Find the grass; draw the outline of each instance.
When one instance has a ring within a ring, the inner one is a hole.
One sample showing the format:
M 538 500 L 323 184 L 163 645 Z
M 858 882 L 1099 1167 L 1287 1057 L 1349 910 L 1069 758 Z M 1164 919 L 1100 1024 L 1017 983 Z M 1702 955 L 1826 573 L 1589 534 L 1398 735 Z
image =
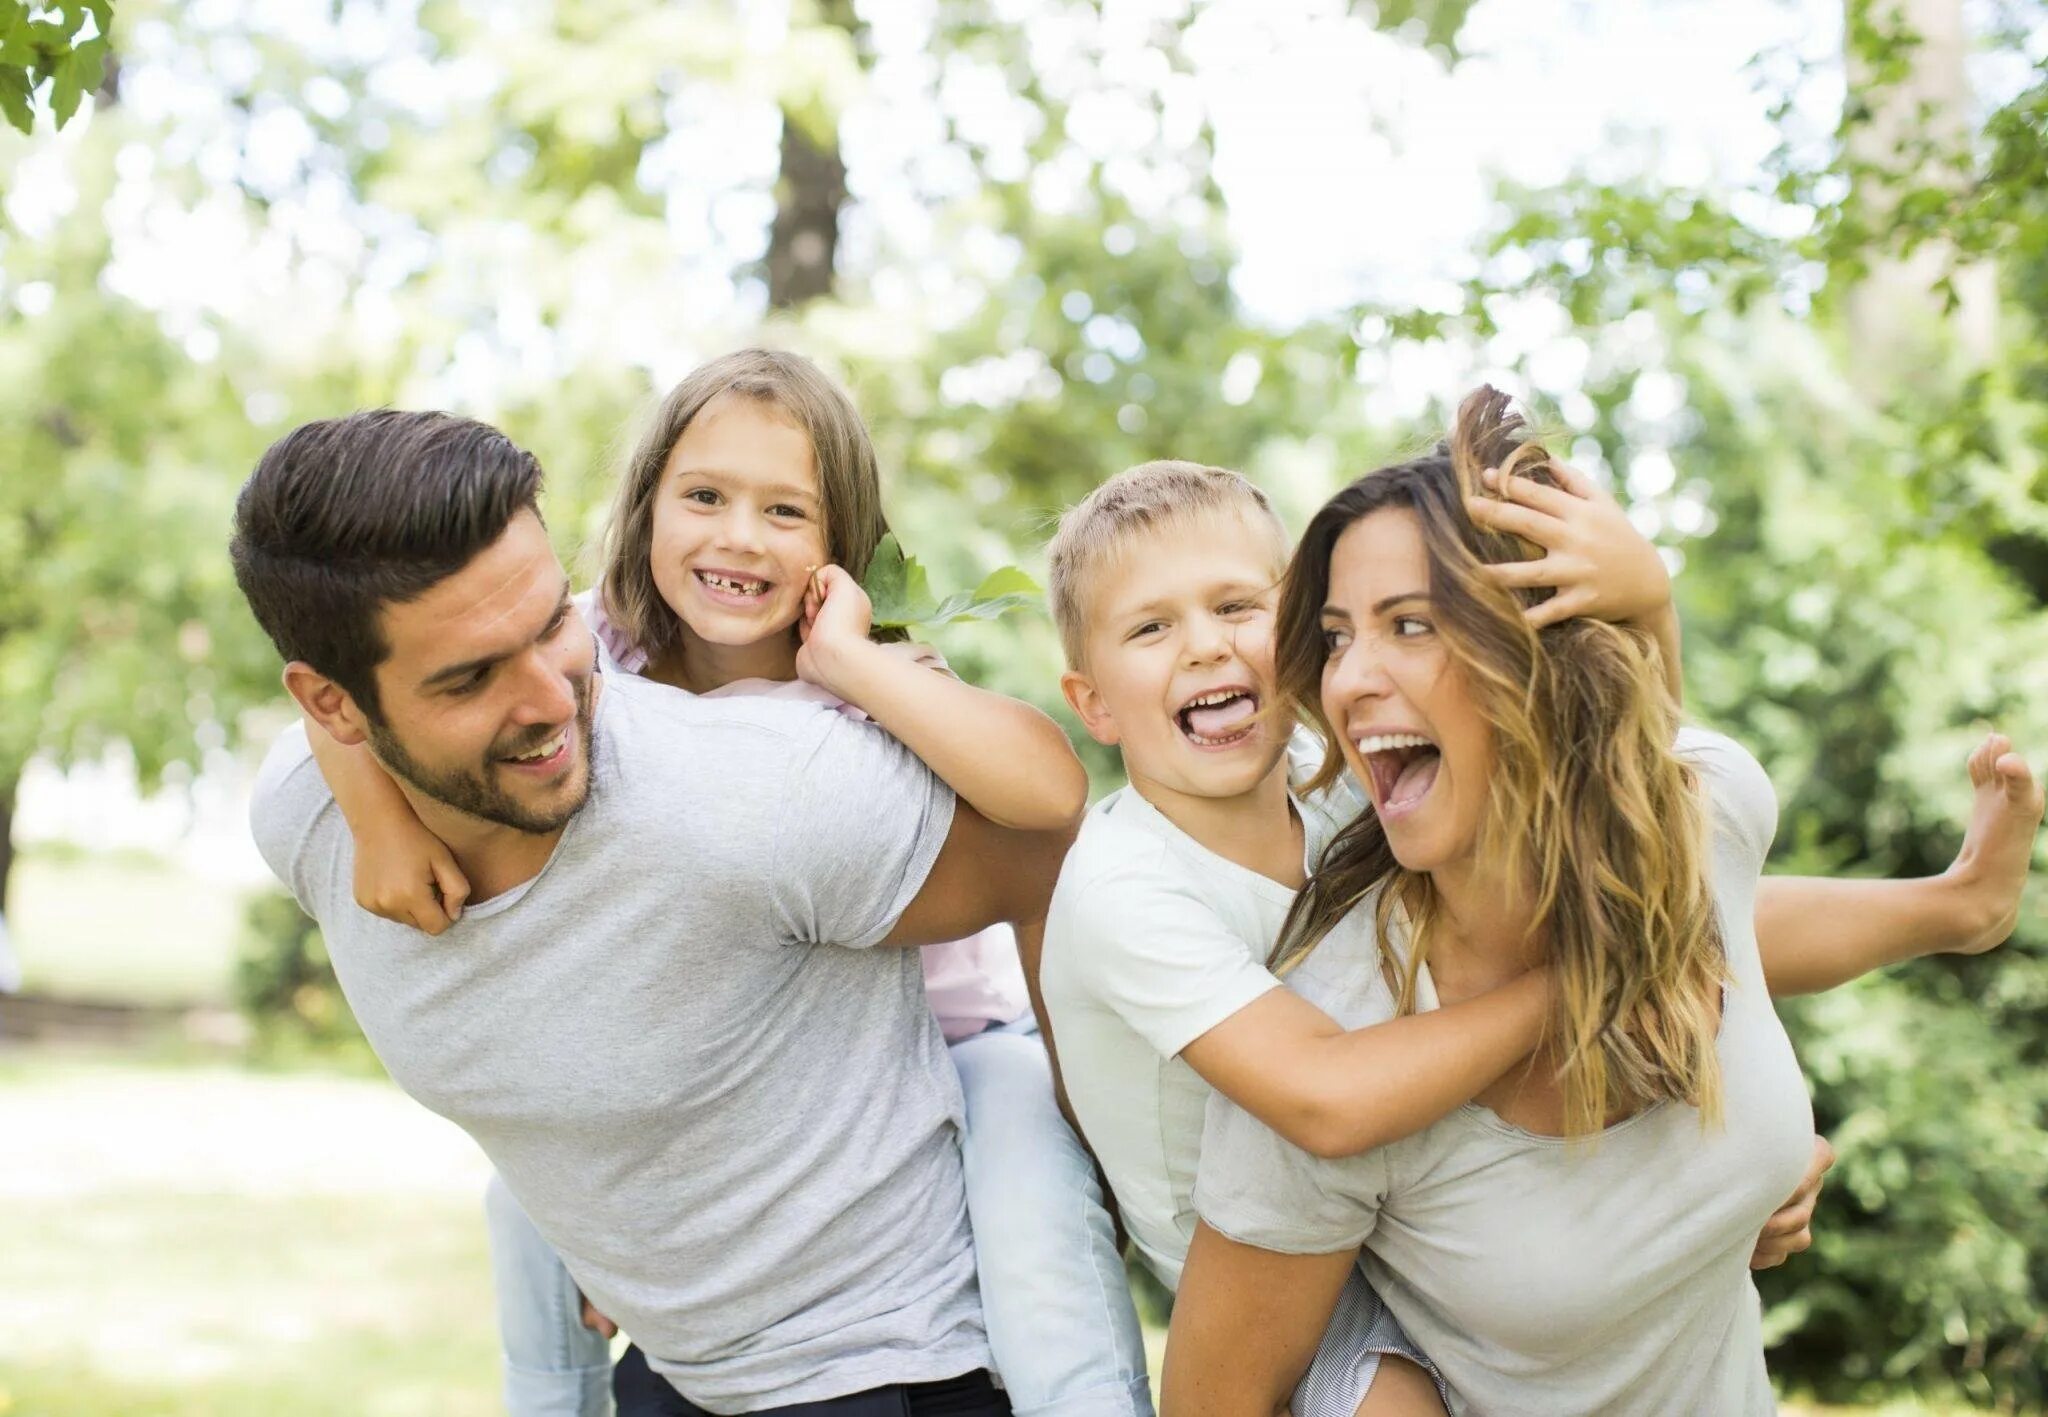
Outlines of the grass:
M 168 864 L 140 857 L 41 853 L 22 856 L 13 873 L 8 922 L 14 946 L 22 961 L 25 991 L 71 1000 L 162 1005 L 223 1004 L 228 1002 L 242 909 L 239 893 Z
M 383 1083 L 311 1074 L 265 1077 L 217 1067 L 140 1066 L 98 1058 L 41 1059 L 28 1071 L 13 1058 L 0 1074 L 0 1134 L 38 1165 L 0 1172 L 9 1239 L 0 1249 L 0 1417 L 273 1417 L 478 1417 L 499 1410 L 496 1341 L 478 1197 L 483 1167 L 466 1141 Z

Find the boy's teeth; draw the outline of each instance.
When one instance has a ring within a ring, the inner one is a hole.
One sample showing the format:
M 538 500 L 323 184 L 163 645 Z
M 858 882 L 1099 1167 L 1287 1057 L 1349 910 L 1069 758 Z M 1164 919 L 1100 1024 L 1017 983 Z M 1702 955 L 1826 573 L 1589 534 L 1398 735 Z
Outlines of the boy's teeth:
M 1427 738 L 1413 734 L 1368 735 L 1354 740 L 1357 750 L 1363 754 L 1409 748 L 1429 747 L 1433 746 Z

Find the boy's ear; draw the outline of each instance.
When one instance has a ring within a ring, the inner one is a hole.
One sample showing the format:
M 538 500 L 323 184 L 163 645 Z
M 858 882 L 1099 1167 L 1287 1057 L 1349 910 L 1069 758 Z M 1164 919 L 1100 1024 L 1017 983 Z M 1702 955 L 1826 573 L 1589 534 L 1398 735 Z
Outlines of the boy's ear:
M 1116 746 L 1120 741 L 1120 733 L 1108 708 L 1090 678 L 1082 672 L 1070 670 L 1061 674 L 1060 685 L 1063 695 L 1091 737 L 1105 746 Z
M 344 746 L 353 746 L 365 742 L 368 737 L 368 720 L 355 700 L 333 680 L 321 674 L 303 661 L 292 661 L 285 666 L 283 673 L 284 686 L 301 708 L 304 713 Z

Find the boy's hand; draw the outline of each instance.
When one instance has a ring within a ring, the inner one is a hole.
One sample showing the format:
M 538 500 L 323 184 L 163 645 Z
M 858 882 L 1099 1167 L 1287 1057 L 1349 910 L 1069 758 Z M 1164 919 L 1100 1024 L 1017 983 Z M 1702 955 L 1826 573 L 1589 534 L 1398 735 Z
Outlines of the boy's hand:
M 1954 894 L 1957 938 L 1945 946 L 1946 953 L 1981 954 L 2006 941 L 2015 926 L 2044 808 L 2044 795 L 2023 757 L 2012 751 L 2010 738 L 1994 732 L 1969 756 L 1968 770 L 1974 793 L 1973 814 L 1956 860 L 1940 879 Z
M 871 600 L 857 580 L 840 566 L 828 565 L 816 569 L 806 590 L 800 632 L 802 641 L 795 661 L 799 677 L 847 699 L 839 685 L 846 658 L 873 647 L 869 637 L 872 614 Z
M 1806 1250 L 1812 1244 L 1811 1219 L 1825 1173 L 1835 1162 L 1835 1153 L 1825 1138 L 1815 1135 L 1812 1160 L 1807 1175 L 1793 1195 L 1769 1218 L 1760 1234 L 1750 1262 L 1751 1269 L 1767 1269 L 1781 1264 L 1791 1255 Z
M 383 918 L 438 936 L 459 919 L 470 885 L 445 843 L 416 822 L 411 830 L 388 829 L 367 837 L 357 845 L 353 877 L 354 898 L 360 907 Z
M 1555 595 L 1524 610 L 1528 621 L 1537 629 L 1578 615 L 1610 622 L 1644 624 L 1671 604 L 1671 578 L 1655 546 L 1634 528 L 1615 498 L 1582 473 L 1554 462 L 1548 466 L 1560 485 L 1554 488 L 1520 475 L 1501 480 L 1497 470 L 1487 469 L 1481 479 L 1501 496 L 1466 498 L 1468 512 L 1481 527 L 1518 536 L 1543 548 L 1539 559 L 1495 564 L 1484 568 L 1499 584 L 1511 588 L 1552 587 Z

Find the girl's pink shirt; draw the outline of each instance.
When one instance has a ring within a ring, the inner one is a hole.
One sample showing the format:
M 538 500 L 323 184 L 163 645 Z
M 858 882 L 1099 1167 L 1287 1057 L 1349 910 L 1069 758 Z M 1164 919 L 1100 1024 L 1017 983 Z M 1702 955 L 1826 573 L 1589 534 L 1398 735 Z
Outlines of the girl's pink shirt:
M 927 946 L 920 951 L 927 998 L 949 1044 L 972 1036 L 995 1024 L 1010 1023 L 1029 1012 L 1029 998 L 1012 930 L 1007 926 L 996 926 L 960 940 Z M 610 621 L 594 588 L 572 598 L 612 665 L 625 673 L 643 673 L 649 657 Z M 852 718 L 866 720 L 865 712 L 807 681 L 738 680 L 711 692 L 707 697 L 750 695 L 809 701 L 831 706 Z M 943 669 L 945 661 L 929 648 L 905 646 L 905 652 Z

